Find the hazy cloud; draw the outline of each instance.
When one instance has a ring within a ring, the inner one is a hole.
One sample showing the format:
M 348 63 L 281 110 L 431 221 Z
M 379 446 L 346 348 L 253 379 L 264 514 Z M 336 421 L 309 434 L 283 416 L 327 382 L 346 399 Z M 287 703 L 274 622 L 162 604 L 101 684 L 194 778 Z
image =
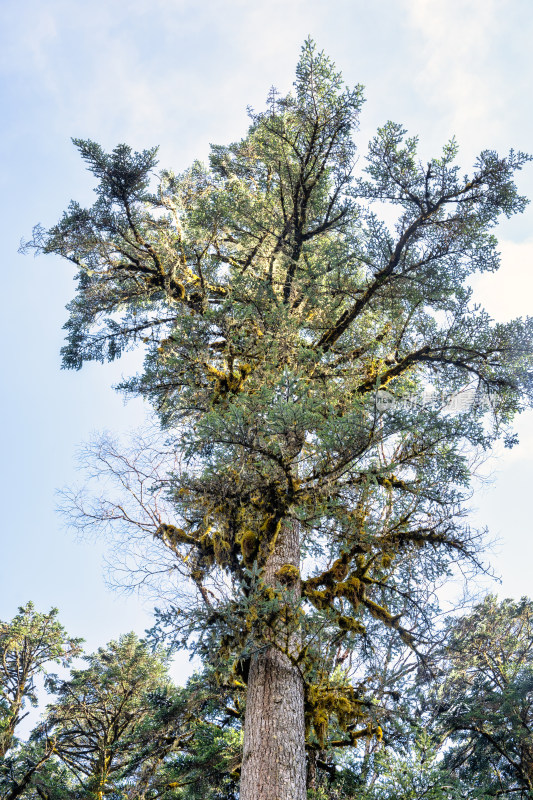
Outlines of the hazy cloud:
M 526 316 L 532 314 L 533 282 L 533 238 L 521 243 L 500 239 L 498 248 L 501 254 L 501 268 L 496 272 L 483 274 L 475 277 L 472 283 L 474 290 L 474 299 L 481 304 L 496 321 L 504 322 L 519 316 Z
M 416 82 L 420 92 L 435 110 L 441 127 L 446 126 L 449 132 L 457 134 L 462 146 L 466 148 L 473 144 L 476 152 L 479 148 L 479 130 L 490 118 L 490 133 L 494 140 L 499 124 L 499 111 L 503 102 L 501 77 L 491 55 L 494 39 L 498 30 L 497 5 L 496 0 L 449 0 L 445 3 L 437 3 L 432 0 L 408 0 L 405 6 L 409 23 L 413 31 L 414 43 L 418 53 L 419 70 Z

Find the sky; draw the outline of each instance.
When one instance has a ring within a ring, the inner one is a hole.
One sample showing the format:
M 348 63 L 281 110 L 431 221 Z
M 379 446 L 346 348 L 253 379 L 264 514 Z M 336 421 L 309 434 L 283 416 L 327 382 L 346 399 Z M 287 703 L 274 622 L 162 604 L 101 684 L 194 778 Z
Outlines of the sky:
M 142 424 L 147 411 L 140 401 L 125 402 L 111 387 L 135 365 L 131 358 L 111 365 L 88 365 L 80 372 L 61 371 L 59 354 L 66 317 L 65 305 L 73 295 L 72 269 L 54 257 L 33 258 L 16 253 L 21 239 L 29 238 L 34 224 L 53 225 L 72 198 L 84 204 L 93 203 L 92 183 L 69 137 L 92 138 L 108 149 L 123 141 L 138 150 L 159 144 L 161 166 L 180 171 L 197 158 L 206 160 L 210 142 L 223 144 L 243 137 L 247 127 L 247 106 L 260 110 L 272 84 L 283 92 L 290 90 L 301 44 L 309 34 L 335 62 L 348 84 L 364 83 L 366 100 L 356 141 L 362 154 L 376 127 L 392 118 L 420 137 L 421 157 L 433 156 L 455 134 L 460 146 L 460 164 L 468 170 L 481 149 L 533 151 L 533 109 L 531 105 L 533 10 L 530 0 L 345 0 L 262 0 L 259 4 L 243 0 L 91 0 L 2 0 L 0 7 L 0 171 L 3 310 L 0 316 L 3 382 L 0 397 L 1 473 L 0 620 L 10 619 L 30 598 L 41 612 L 58 606 L 61 620 L 72 635 L 85 637 L 88 652 L 131 629 L 141 635 L 152 623 L 153 598 L 115 592 L 105 582 L 106 542 L 76 538 L 57 514 L 57 490 L 81 482 L 75 456 L 84 442 L 103 429 L 124 435 Z M 502 596 L 532 595 L 531 572 L 533 545 L 530 507 L 533 481 L 533 415 L 529 411 L 517 421 L 521 444 L 512 450 L 499 449 L 485 471 L 492 481 L 477 488 L 472 523 L 488 526 L 495 545 L 490 558 L 502 583 L 485 585 Z M 499 225 L 502 270 L 474 281 L 476 297 L 497 321 L 530 313 L 533 296 L 533 206 L 522 215 Z M 518 176 L 520 191 L 533 199 L 533 163 Z M 176 664 L 176 678 L 183 679 L 190 668 L 185 656 Z

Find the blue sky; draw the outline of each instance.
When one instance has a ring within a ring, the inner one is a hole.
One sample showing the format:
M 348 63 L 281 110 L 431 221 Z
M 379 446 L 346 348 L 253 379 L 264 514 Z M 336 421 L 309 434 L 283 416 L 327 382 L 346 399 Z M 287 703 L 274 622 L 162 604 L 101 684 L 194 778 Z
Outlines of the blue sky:
M 422 157 L 433 155 L 455 133 L 461 147 L 460 160 L 467 169 L 481 148 L 533 150 L 533 111 L 531 107 L 533 11 L 530 0 L 348 0 L 264 0 L 256 4 L 239 0 L 127 0 L 92 0 L 3 0 L 0 9 L 0 73 L 2 214 L 0 218 L 4 299 L 1 319 L 3 389 L 0 396 L 2 422 L 0 592 L 0 619 L 11 618 L 18 606 L 31 598 L 41 611 L 58 605 L 62 621 L 73 635 L 85 636 L 89 650 L 130 629 L 141 633 L 150 623 L 151 601 L 117 594 L 106 587 L 103 575 L 104 541 L 77 541 L 55 512 L 55 489 L 76 483 L 76 449 L 97 430 L 126 432 L 142 423 L 145 412 L 140 402 L 125 404 L 110 386 L 128 372 L 128 363 L 87 367 L 80 373 L 61 371 L 59 356 L 66 305 L 73 291 L 71 268 L 57 260 L 17 255 L 19 240 L 30 235 L 33 224 L 53 225 L 71 198 L 92 203 L 92 183 L 70 141 L 71 136 L 95 139 L 108 149 L 123 141 L 138 149 L 159 144 L 161 164 L 181 171 L 195 158 L 206 159 L 209 142 L 224 143 L 242 137 L 247 127 L 246 106 L 261 108 L 270 85 L 289 91 L 301 44 L 309 33 L 342 70 L 348 84 L 365 83 L 367 98 L 357 139 L 361 153 L 376 127 L 391 118 L 419 135 Z M 530 576 L 533 551 L 530 505 L 533 481 L 533 415 L 519 419 L 520 447 L 502 452 L 485 470 L 494 480 L 476 493 L 474 522 L 489 525 L 492 536 L 501 540 L 492 560 L 504 583 L 495 589 L 504 596 L 533 595 Z M 502 223 L 500 230 L 502 271 L 475 281 L 477 297 L 497 320 L 530 313 L 533 296 L 533 207 L 520 217 Z M 521 191 L 533 198 L 532 164 L 518 177 Z

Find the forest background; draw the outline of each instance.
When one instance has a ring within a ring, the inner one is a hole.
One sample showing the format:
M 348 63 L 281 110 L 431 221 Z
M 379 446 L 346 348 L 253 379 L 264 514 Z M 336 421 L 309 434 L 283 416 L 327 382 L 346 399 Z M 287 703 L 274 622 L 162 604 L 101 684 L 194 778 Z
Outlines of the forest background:
M 143 422 L 147 411 L 139 400 L 127 404 L 108 387 L 136 367 L 131 358 L 104 367 L 88 365 L 82 373 L 59 371 L 59 356 L 66 303 L 72 295 L 71 270 L 57 260 L 34 260 L 16 254 L 20 238 L 28 236 L 34 223 L 53 224 L 72 196 L 83 204 L 92 202 L 92 178 L 83 168 L 69 136 L 94 138 L 108 150 L 124 140 L 138 150 L 160 144 L 160 161 L 180 172 L 195 158 L 206 159 L 210 142 L 225 143 L 243 135 L 247 127 L 246 105 L 262 108 L 271 82 L 287 92 L 301 44 L 308 34 L 338 63 L 348 84 L 364 83 L 366 99 L 356 140 L 362 153 L 376 127 L 388 119 L 402 122 L 411 134 L 420 134 L 421 157 L 433 155 L 454 133 L 460 145 L 460 163 L 466 169 L 481 148 L 533 150 L 533 112 L 528 101 L 533 75 L 533 60 L 529 51 L 533 25 L 531 6 L 523 0 L 452 0 L 444 5 L 422 0 L 382 0 L 371 5 L 361 0 L 263 2 L 259 7 L 235 0 L 197 4 L 172 0 L 92 3 L 90 11 L 82 2 L 4 0 L 0 8 L 0 91 L 3 212 L 0 219 L 3 260 L 4 310 L 0 321 L 4 383 L 0 399 L 2 418 L 2 546 L 0 552 L 0 618 L 9 619 L 30 598 L 42 611 L 57 605 L 67 631 L 85 637 L 89 651 L 130 629 L 140 634 L 151 624 L 152 598 L 120 595 L 106 587 L 102 563 L 107 543 L 75 540 L 55 514 L 55 488 L 80 482 L 76 469 L 75 450 L 95 432 L 105 428 L 120 436 Z M 477 489 L 472 522 L 487 526 L 498 541 L 491 558 L 502 581 L 499 596 L 531 595 L 530 568 L 533 552 L 529 499 L 532 480 L 533 418 L 530 413 L 519 420 L 520 447 L 497 454 L 498 459 L 484 467 L 485 474 L 494 473 L 494 483 Z M 503 260 L 500 272 L 475 281 L 476 296 L 497 321 L 530 312 L 533 289 L 533 208 L 503 224 L 497 229 Z M 533 170 L 527 170 L 518 177 L 519 191 L 533 198 Z M 186 655 L 175 663 L 175 678 L 182 683 L 190 668 Z

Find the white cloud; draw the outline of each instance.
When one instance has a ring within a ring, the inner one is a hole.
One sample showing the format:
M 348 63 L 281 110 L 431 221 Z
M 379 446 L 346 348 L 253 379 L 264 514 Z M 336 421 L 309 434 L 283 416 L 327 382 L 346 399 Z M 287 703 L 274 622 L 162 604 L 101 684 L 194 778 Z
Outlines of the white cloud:
M 153 0 L 136 0 L 131 4 L 109 4 L 103 0 L 92 2 L 90 14 L 83 3 L 53 0 L 43 6 L 38 0 L 23 0 L 19 9 L 9 0 L 2 13 L 7 45 L 0 66 L 6 76 L 15 77 L 54 109 L 53 122 L 57 134 L 95 137 L 108 146 L 124 140 L 140 147 L 162 143 L 177 168 L 183 168 L 193 157 L 206 155 L 208 141 L 228 141 L 243 134 L 247 125 L 246 108 L 248 103 L 261 108 L 271 84 L 279 82 L 282 90 L 288 89 L 300 48 L 314 14 L 302 0 L 273 0 L 255 5 L 241 0 L 206 0 L 201 6 L 191 0 Z
M 474 292 L 474 300 L 480 303 L 496 321 L 506 321 L 521 316 L 531 315 L 533 311 L 533 239 L 518 243 L 501 239 L 498 246 L 501 254 L 501 267 L 497 272 L 478 275 L 472 281 Z
M 491 58 L 492 42 L 498 30 L 499 20 L 496 0 L 448 0 L 444 3 L 438 3 L 433 0 L 407 0 L 406 9 L 414 37 L 413 45 L 418 52 L 419 72 L 415 82 L 426 103 L 434 108 L 442 130 L 444 119 L 449 132 L 457 133 L 462 146 L 468 147 L 472 138 L 477 142 L 480 129 L 489 122 L 491 135 L 494 139 L 501 118 L 498 112 L 504 100 L 498 67 Z

